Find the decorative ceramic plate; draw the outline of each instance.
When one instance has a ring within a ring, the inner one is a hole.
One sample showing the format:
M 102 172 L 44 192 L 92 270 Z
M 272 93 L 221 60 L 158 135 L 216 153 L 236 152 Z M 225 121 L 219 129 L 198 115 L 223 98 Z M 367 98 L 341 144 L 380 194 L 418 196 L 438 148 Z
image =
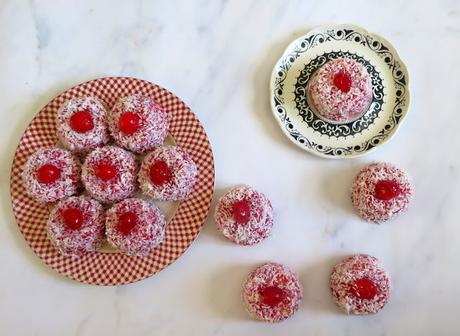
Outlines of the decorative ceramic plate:
M 58 272 L 71 278 L 86 283 L 100 285 L 117 285 L 131 283 L 151 276 L 166 267 L 184 253 L 200 232 L 208 215 L 214 188 L 214 167 L 212 149 L 204 129 L 194 113 L 177 97 L 165 89 L 144 80 L 122 77 L 110 77 L 93 80 L 73 87 L 52 100 L 37 114 L 24 133 L 16 150 L 11 173 L 11 190 L 12 206 L 19 228 L 30 247 L 43 261 Z M 35 202 L 25 191 L 21 178 L 22 168 L 29 156 L 41 148 L 53 146 L 58 142 L 55 129 L 55 115 L 60 105 L 68 99 L 78 96 L 91 95 L 103 100 L 110 108 L 118 97 L 138 93 L 152 97 L 166 109 L 172 117 L 169 132 L 175 143 L 185 149 L 192 157 L 198 168 L 198 174 L 194 190 L 187 199 L 177 204 L 168 224 L 164 241 L 148 257 L 132 257 L 118 252 L 102 251 L 87 254 L 79 258 L 63 256 L 56 250 L 47 237 L 45 227 L 50 207 Z
M 386 142 L 394 135 L 407 113 L 409 105 L 408 71 L 392 45 L 382 37 L 352 25 L 334 25 L 319 27 L 291 43 L 275 66 L 271 76 L 270 95 L 272 110 L 283 131 L 291 141 L 303 149 L 320 156 L 328 158 L 349 158 L 364 155 Z M 306 87 L 309 79 L 316 70 L 328 61 L 339 58 L 351 58 L 364 66 L 371 78 L 373 89 L 373 97 L 368 111 L 359 118 L 347 123 L 336 123 L 325 120 L 317 115 L 307 101 Z

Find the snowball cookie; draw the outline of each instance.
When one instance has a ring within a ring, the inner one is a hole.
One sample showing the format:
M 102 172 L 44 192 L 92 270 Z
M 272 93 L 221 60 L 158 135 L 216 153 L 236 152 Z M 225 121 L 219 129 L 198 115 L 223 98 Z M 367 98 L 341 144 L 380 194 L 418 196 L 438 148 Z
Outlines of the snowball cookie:
M 118 100 L 110 112 L 109 121 L 109 128 L 112 136 L 118 145 L 124 148 L 137 153 L 144 153 L 162 145 L 167 135 L 170 118 L 167 112 L 157 103 L 152 98 L 136 94 L 130 96 L 124 97 Z
M 351 121 L 359 117 L 367 111 L 372 101 L 372 84 L 370 76 L 363 65 L 349 58 L 338 58 L 340 59 L 330 60 L 321 67 L 317 69 L 307 83 L 307 98 L 310 103 L 318 114 L 324 118 L 335 122 L 344 123 Z
M 82 178 L 85 188 L 91 196 L 104 203 L 116 202 L 131 196 L 134 192 L 136 187 L 136 177 L 138 169 L 138 165 L 136 160 L 134 154 L 115 146 L 106 146 L 97 148 L 87 155 L 82 168 Z
M 145 201 L 140 199 L 130 198 L 122 201 L 116 204 L 106 212 L 106 232 L 109 243 L 122 252 L 134 256 L 146 256 L 163 241 L 165 235 L 166 221 L 164 215 L 160 210 L 153 202 Z
M 361 254 L 347 257 L 333 268 L 330 278 L 330 286 L 333 297 L 339 307 L 348 314 L 364 315 L 376 313 L 382 309 L 388 301 L 390 293 L 390 281 L 388 273 L 385 271 L 381 263 L 374 257 L 367 255 Z
M 110 140 L 106 118 L 107 113 L 104 104 L 95 97 L 87 96 L 71 98 L 62 104 L 57 113 L 56 123 L 57 129 L 57 134 L 60 140 L 65 147 L 72 151 L 81 152 L 87 152 L 97 147 L 105 145 Z
M 242 295 L 245 306 L 249 314 L 255 318 L 267 322 L 280 322 L 289 318 L 299 309 L 303 296 L 302 291 L 302 287 L 297 277 L 291 269 L 284 265 L 270 262 L 263 265 L 251 272 L 243 285 L 243 290 Z
M 270 200 L 262 193 L 257 191 L 251 187 L 246 185 L 242 185 L 233 188 L 226 192 L 218 201 L 214 215 L 217 227 L 223 234 L 227 238 L 240 245 L 253 245 L 258 243 L 270 235 L 273 224 L 273 209 Z
M 60 201 L 57 204 L 51 211 L 47 223 L 47 230 L 48 236 L 57 249 L 63 254 L 77 257 L 89 252 L 93 252 L 100 248 L 104 240 L 105 234 L 105 230 L 104 211 L 102 205 L 95 200 L 85 196 L 70 197 Z
M 388 163 L 373 163 L 362 169 L 355 178 L 352 188 L 351 196 L 352 202 L 357 211 L 362 218 L 370 222 L 379 223 L 389 220 L 403 212 L 408 208 L 412 195 L 412 186 L 409 177 L 406 172 Z
M 80 162 L 72 153 L 67 150 L 55 147 L 40 150 L 31 155 L 28 159 L 24 167 L 22 176 L 27 193 L 38 202 L 54 202 L 77 193 L 80 179 Z
M 185 199 L 192 191 L 194 186 L 197 174 L 197 168 L 194 162 L 188 153 L 180 147 L 174 146 L 161 146 L 146 155 L 142 163 L 139 175 L 139 181 L 140 187 L 143 193 L 157 200 L 168 201 L 173 201 Z

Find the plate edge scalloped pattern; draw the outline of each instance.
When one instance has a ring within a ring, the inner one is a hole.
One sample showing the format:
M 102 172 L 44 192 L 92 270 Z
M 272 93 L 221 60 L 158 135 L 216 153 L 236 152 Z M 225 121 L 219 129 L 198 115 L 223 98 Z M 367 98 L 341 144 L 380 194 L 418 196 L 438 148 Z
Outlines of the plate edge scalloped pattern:
M 297 38 L 288 45 L 283 52 L 281 57 L 276 62 L 271 72 L 269 89 L 270 105 L 273 115 L 285 136 L 298 147 L 305 151 L 320 157 L 330 159 L 350 159 L 364 156 L 374 151 L 378 147 L 390 141 L 395 135 L 408 114 L 410 106 L 410 78 L 407 66 L 401 58 L 395 47 L 386 39 L 380 35 L 369 31 L 359 26 L 348 24 L 336 24 L 334 25 L 321 25 L 309 30 L 307 33 Z M 297 42 L 316 32 L 321 32 L 327 29 L 340 29 L 338 28 L 346 29 L 345 28 L 357 30 L 361 32 L 375 37 L 379 40 L 383 41 L 398 61 L 406 77 L 406 102 L 399 121 L 392 131 L 390 135 L 377 145 L 366 151 L 347 156 L 338 155 L 334 156 L 327 155 L 318 151 L 311 149 L 300 143 L 289 134 L 285 129 L 285 125 L 278 116 L 274 102 L 274 79 L 281 62 Z

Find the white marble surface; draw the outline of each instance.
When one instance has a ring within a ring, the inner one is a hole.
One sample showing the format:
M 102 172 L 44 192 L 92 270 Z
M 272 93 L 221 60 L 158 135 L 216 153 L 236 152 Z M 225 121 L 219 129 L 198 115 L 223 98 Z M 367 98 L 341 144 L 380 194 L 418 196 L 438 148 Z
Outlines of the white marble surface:
M 0 5 L 0 179 L 1 183 L 0 238 L 0 335 L 328 335 L 459 335 L 460 272 L 458 266 L 460 226 L 456 208 L 460 199 L 460 158 L 457 154 L 460 91 L 458 58 L 460 53 L 460 2 L 456 0 L 434 1 L 289 1 L 285 0 L 159 1 L 31 1 L 1 0 Z M 94 287 L 70 281 L 44 266 L 23 241 L 13 218 L 9 202 L 9 171 L 16 144 L 31 118 L 51 98 L 70 86 L 96 77 L 109 75 L 129 75 L 153 81 L 173 91 L 190 105 L 205 125 L 214 148 L 217 179 L 216 197 L 228 186 L 243 182 L 250 183 L 270 196 L 276 209 L 276 225 L 271 238 L 256 247 L 236 247 L 219 236 L 211 219 L 190 250 L 173 265 L 153 278 L 123 287 Z M 367 157 L 346 161 L 330 161 L 314 157 L 298 149 L 284 137 L 272 117 L 268 100 L 268 79 L 273 65 L 289 42 L 314 26 L 326 23 L 354 23 L 387 37 L 396 47 L 407 64 L 411 75 L 412 104 L 406 122 L 393 140 Z M 369 253 L 381 259 L 393 277 L 392 300 L 380 314 L 368 317 L 349 317 L 340 313 L 331 301 L 327 286 L 329 269 L 340 257 L 355 252 Z M 364 223 L 352 211 L 347 193 L 353 176 L 362 166 L 374 160 L 388 160 L 404 168 L 413 176 L 416 187 L 414 202 L 408 213 L 388 224 L 377 226 Z M 239 287 L 247 272 L 256 265 L 268 260 L 287 263 L 298 272 L 304 285 L 305 297 L 302 308 L 294 318 L 279 325 L 269 325 L 248 319 L 240 303 Z

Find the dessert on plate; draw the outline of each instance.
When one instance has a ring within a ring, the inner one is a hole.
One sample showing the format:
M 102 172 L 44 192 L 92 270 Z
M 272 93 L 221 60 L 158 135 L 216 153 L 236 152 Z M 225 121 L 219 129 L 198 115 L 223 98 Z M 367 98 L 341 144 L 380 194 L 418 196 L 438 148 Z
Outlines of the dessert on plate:
M 241 185 L 230 189 L 220 198 L 217 204 L 214 215 L 217 227 L 225 237 L 240 245 L 253 245 L 258 243 L 270 235 L 273 224 L 273 209 L 270 200 L 262 193 L 246 185 Z
M 145 156 L 142 163 L 139 174 L 139 181 L 140 187 L 143 193 L 157 200 L 168 201 L 172 201 L 184 199 L 192 192 L 195 182 L 197 174 L 197 168 L 194 162 L 188 153 L 179 147 L 166 145 L 157 148 Z
M 115 204 L 106 212 L 106 233 L 109 243 L 124 253 L 134 256 L 146 256 L 163 241 L 165 235 L 166 221 L 164 216 L 160 209 L 152 202 L 146 201 L 140 199 L 130 198 Z
M 242 298 L 248 313 L 256 319 L 271 323 L 276 322 L 280 322 L 289 318 L 299 309 L 303 296 L 302 291 L 302 287 L 295 273 L 287 266 L 277 263 L 270 262 L 263 265 L 251 272 L 243 285 Z
M 59 201 L 51 211 L 47 223 L 47 232 L 50 239 L 57 249 L 64 255 L 80 256 L 88 252 L 94 252 L 102 245 L 105 235 L 104 211 L 102 206 L 97 201 L 85 196 L 69 197 L 63 200 Z
M 313 73 L 307 84 L 307 98 L 314 111 L 323 118 L 336 123 L 345 123 L 356 119 L 365 113 L 368 109 L 372 100 L 372 82 L 370 77 L 364 66 L 352 59 L 348 58 L 338 58 L 327 62 Z
M 352 203 L 361 217 L 369 222 L 380 223 L 389 220 L 403 212 L 408 208 L 412 195 L 412 186 L 408 174 L 404 171 L 388 163 L 372 163 L 361 170 L 356 177 L 353 184 L 351 194 Z
M 170 118 L 167 112 L 157 103 L 152 98 L 136 94 L 135 95 L 127 96 L 119 99 L 110 112 L 108 120 L 111 135 L 119 146 L 137 153 L 144 153 L 162 145 L 167 135 Z
M 38 150 L 28 158 L 23 170 L 23 181 L 28 194 L 39 202 L 54 202 L 63 198 L 76 194 L 79 186 L 80 170 L 80 162 L 72 153 L 67 150 L 55 147 Z
M 134 154 L 116 146 L 105 146 L 96 148 L 86 156 L 82 169 L 82 180 L 85 187 L 89 194 L 96 199 L 105 203 L 116 202 L 131 196 L 134 192 L 136 187 L 136 178 L 138 169 L 138 165 Z
M 332 295 L 337 305 L 344 311 L 349 314 L 362 315 L 376 313 L 382 309 L 388 301 L 390 293 L 390 281 L 389 276 L 379 261 L 374 257 L 368 255 L 360 254 L 347 257 L 334 267 L 330 277 L 330 286 Z
M 103 103 L 94 97 L 88 96 L 83 96 L 70 99 L 65 102 L 59 109 L 57 113 L 56 122 L 57 134 L 60 140 L 65 147 L 72 151 L 81 152 L 87 152 L 97 147 L 107 144 L 109 140 L 108 126 L 106 120 L 106 109 Z

